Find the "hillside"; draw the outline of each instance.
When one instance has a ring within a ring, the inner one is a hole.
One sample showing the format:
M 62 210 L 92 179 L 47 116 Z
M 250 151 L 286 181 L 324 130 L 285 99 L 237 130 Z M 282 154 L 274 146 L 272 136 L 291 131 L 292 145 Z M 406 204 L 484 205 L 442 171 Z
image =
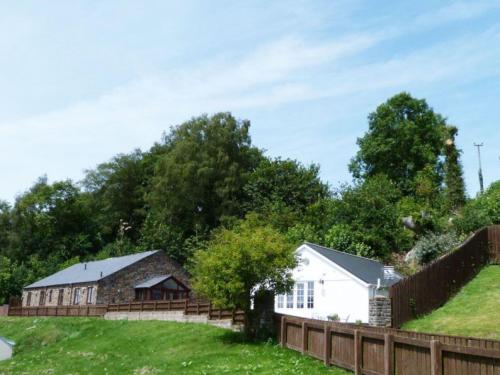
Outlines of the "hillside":
M 339 375 L 348 373 L 339 369 L 324 367 L 322 362 L 301 355 L 290 350 L 283 349 L 271 343 L 260 343 L 252 344 L 241 342 L 241 335 L 225 330 L 206 325 L 145 321 L 139 322 L 117 321 L 107 321 L 96 318 L 0 318 L 0 334 L 13 339 L 17 342 L 14 359 L 0 363 L 0 374 L 140 374 L 144 375 L 159 374 L 249 374 L 326 374 Z
M 500 265 L 491 265 L 486 267 L 451 300 L 442 307 L 427 315 L 419 319 L 406 323 L 403 328 L 416 331 L 479 337 L 494 339 L 500 340 Z

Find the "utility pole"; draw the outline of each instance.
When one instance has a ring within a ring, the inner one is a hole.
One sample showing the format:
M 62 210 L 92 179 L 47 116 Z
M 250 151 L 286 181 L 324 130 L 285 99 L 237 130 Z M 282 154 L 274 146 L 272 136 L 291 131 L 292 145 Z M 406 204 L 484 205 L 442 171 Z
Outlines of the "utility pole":
M 474 143 L 474 146 L 477 147 L 478 154 L 479 168 L 478 174 L 479 176 L 480 192 L 481 194 L 484 192 L 483 181 L 482 168 L 481 164 L 481 160 L 480 147 L 483 147 L 483 143 L 478 144 Z

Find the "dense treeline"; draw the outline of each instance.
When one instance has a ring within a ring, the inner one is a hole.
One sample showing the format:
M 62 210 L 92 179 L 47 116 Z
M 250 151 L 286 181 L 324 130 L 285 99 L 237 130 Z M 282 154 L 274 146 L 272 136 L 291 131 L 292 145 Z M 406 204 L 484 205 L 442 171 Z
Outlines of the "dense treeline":
M 392 97 L 368 116 L 369 130 L 358 142 L 359 150 L 349 166 L 354 178 L 353 183 L 333 190 L 319 178 L 319 165 L 303 165 L 295 160 L 270 158 L 252 143 L 249 132 L 250 121 L 236 119 L 229 112 L 197 117 L 171 129 L 162 140 L 146 151 L 137 150 L 129 154 L 121 154 L 85 173 L 82 182 L 60 181 L 49 184 L 46 177 L 41 177 L 11 205 L 0 201 L 0 300 L 18 293 L 23 285 L 80 260 L 120 255 L 159 247 L 184 265 L 197 250 L 204 248 L 215 228 L 231 227 L 251 213 L 253 219 L 274 228 L 292 243 L 308 240 L 360 255 L 389 260 L 409 251 L 419 239 L 430 233 L 456 232 L 467 233 L 483 225 L 500 222 L 499 183 L 494 184 L 482 197 L 466 201 L 459 151 L 455 146 L 456 128 L 447 124 L 445 118 L 434 112 L 425 102 L 404 93 Z

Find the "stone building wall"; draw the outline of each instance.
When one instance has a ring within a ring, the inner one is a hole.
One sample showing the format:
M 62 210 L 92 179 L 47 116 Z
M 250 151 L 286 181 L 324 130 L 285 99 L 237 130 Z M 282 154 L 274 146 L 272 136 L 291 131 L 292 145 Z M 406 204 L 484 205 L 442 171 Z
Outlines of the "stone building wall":
M 390 298 L 378 296 L 369 300 L 369 324 L 373 326 L 386 327 L 392 327 L 392 317 L 391 302 Z
M 189 275 L 178 263 L 167 257 L 163 251 L 158 252 L 139 261 L 99 281 L 99 292 L 97 298 L 97 304 L 120 303 L 126 303 L 135 300 L 135 291 L 134 286 L 154 276 L 165 275 L 170 274 L 190 288 L 189 281 Z
M 24 290 L 22 296 L 22 306 L 26 308 L 28 300 L 28 293 L 31 293 L 30 307 L 41 306 L 40 303 L 41 292 L 45 290 L 45 301 L 42 306 L 58 306 L 59 290 L 63 289 L 63 297 L 62 306 L 73 305 L 75 289 L 80 288 L 80 301 L 79 305 L 96 304 L 98 291 L 98 287 L 97 283 L 86 283 L 84 284 L 77 284 L 61 286 L 55 286 L 39 288 L 27 289 Z M 88 286 L 93 288 L 91 303 L 87 303 Z

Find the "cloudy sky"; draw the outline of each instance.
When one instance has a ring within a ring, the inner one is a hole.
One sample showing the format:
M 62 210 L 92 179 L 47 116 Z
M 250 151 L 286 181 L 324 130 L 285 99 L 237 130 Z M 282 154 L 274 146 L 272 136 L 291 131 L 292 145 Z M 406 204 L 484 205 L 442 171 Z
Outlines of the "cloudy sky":
M 401 91 L 426 99 L 431 106 L 459 128 L 458 144 L 461 148 L 467 186 L 470 196 L 478 192 L 477 159 L 473 142 L 484 142 L 482 153 L 485 184 L 500 179 L 500 1 L 374 1 L 370 0 L 286 1 L 65 1 L 67 0 L 0 2 L 0 199 L 11 201 L 41 175 L 47 174 L 50 181 L 68 178 L 79 180 L 84 171 L 118 153 L 129 152 L 135 148 L 148 149 L 169 127 L 199 114 L 230 110 L 237 117 L 251 120 L 253 142 L 271 155 L 320 164 L 322 176 L 333 186 L 351 180 L 346 164 L 356 151 L 356 141 L 367 129 L 366 116 L 390 96 Z

